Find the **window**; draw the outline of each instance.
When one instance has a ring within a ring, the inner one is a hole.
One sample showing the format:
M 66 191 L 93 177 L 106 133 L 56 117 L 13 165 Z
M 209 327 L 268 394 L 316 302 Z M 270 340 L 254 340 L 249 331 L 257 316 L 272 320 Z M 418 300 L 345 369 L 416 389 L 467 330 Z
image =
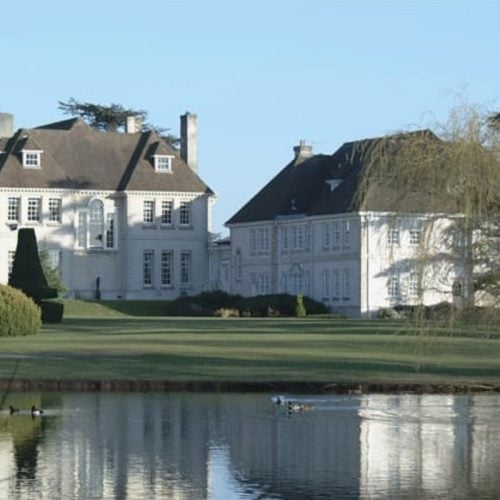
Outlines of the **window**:
M 269 229 L 267 228 L 260 228 L 259 231 L 259 251 L 262 253 L 268 253 L 269 251 L 270 246 L 269 235 Z
M 419 276 L 417 273 L 411 273 L 409 278 L 408 287 L 408 295 L 411 297 L 417 297 L 420 295 L 420 291 Z
M 303 227 L 301 226 L 293 226 L 292 231 L 292 241 L 293 249 L 295 250 L 299 250 L 303 249 Z
M 11 274 L 12 272 L 15 256 L 16 252 L 14 251 L 8 251 L 8 278 L 10 279 Z
M 54 223 L 61 223 L 62 217 L 62 200 L 58 198 L 50 198 L 48 207 L 49 211 L 49 222 Z
M 20 198 L 18 197 L 9 197 L 8 200 L 8 209 L 7 218 L 9 222 L 19 222 L 20 217 Z
M 87 209 L 81 209 L 78 213 L 76 221 L 76 246 L 79 248 L 97 250 L 107 249 L 108 250 L 117 248 L 115 216 L 114 209 L 105 209 L 104 202 L 98 199 L 93 199 L 89 204 Z
M 180 224 L 186 226 L 191 224 L 191 202 L 187 201 L 182 201 L 180 204 L 179 216 L 179 220 Z
M 172 216 L 173 210 L 173 202 L 170 200 L 163 200 L 161 206 L 161 224 L 166 225 L 171 225 L 173 222 Z
M 400 281 L 399 276 L 393 276 L 389 278 L 388 283 L 388 296 L 395 299 L 400 297 Z
M 341 239 L 340 222 L 338 221 L 334 221 L 333 224 L 333 246 L 334 248 L 338 248 L 340 247 Z
M 161 256 L 161 285 L 165 287 L 172 286 L 173 282 L 173 251 L 170 250 L 166 251 L 162 251 Z
M 351 296 L 351 289 L 350 270 L 348 269 L 344 269 L 343 272 L 343 298 L 348 300 Z
M 42 151 L 34 150 L 22 150 L 23 167 L 28 168 L 41 168 L 41 155 Z
M 104 207 L 102 201 L 96 199 L 91 202 L 89 206 L 88 242 L 90 248 L 102 248 L 103 246 Z
M 181 253 L 180 270 L 180 280 L 181 286 L 185 286 L 190 284 L 191 280 L 191 253 L 186 251 Z
M 323 272 L 323 298 L 324 300 L 328 300 L 330 296 L 331 291 L 330 276 L 330 270 L 326 268 Z
M 330 248 L 331 242 L 331 238 L 330 223 L 326 222 L 322 224 L 322 245 L 324 250 L 326 250 Z
M 412 228 L 411 230 L 410 228 L 409 239 L 410 245 L 418 245 L 420 244 L 421 236 L 421 232 L 420 228 Z
M 339 299 L 340 297 L 340 272 L 337 268 L 332 271 L 332 295 L 334 299 Z
M 265 295 L 269 293 L 269 275 L 266 273 L 262 273 L 257 276 L 257 281 L 256 286 L 257 290 L 257 294 L 261 295 Z
M 111 212 L 106 214 L 106 233 L 105 246 L 107 248 L 113 248 L 115 247 L 115 243 L 114 239 L 115 235 L 114 226 L 114 213 Z
M 153 287 L 153 279 L 154 251 L 152 250 L 145 250 L 143 253 L 143 287 Z
M 398 227 L 390 227 L 388 230 L 388 244 L 391 245 L 399 245 L 400 239 L 400 232 Z
M 304 229 L 305 229 L 305 247 L 306 251 L 310 250 L 311 246 L 312 238 L 312 226 L 311 224 L 307 224 Z
M 288 233 L 288 229 L 287 227 L 283 227 L 282 229 L 281 227 L 281 241 L 282 251 L 286 252 L 287 251 L 288 251 L 289 242 Z
M 40 222 L 41 210 L 40 212 L 41 203 L 41 199 L 39 198 L 28 198 L 28 204 L 27 221 L 30 222 Z
M 144 200 L 143 205 L 143 223 L 146 224 L 152 224 L 154 223 L 155 213 L 155 201 L 153 200 Z
M 250 234 L 250 252 L 252 255 L 256 253 L 257 251 L 258 246 L 257 237 L 257 230 L 255 229 L 251 229 Z
M 172 162 L 173 156 L 165 155 L 154 155 L 154 161 L 155 171 L 160 172 L 171 172 L 172 170 Z
M 346 248 L 350 248 L 351 243 L 350 222 L 348 219 L 347 221 L 343 221 L 343 247 Z

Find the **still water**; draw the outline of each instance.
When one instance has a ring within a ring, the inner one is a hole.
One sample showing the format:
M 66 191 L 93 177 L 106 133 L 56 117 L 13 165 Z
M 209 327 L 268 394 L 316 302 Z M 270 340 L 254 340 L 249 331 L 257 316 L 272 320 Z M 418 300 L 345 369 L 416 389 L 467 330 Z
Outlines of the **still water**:
M 4 406 L 19 406 L 19 413 L 0 412 L 0 499 L 44 498 L 49 499 L 278 499 L 351 498 L 374 499 L 406 498 L 481 499 L 500 498 L 500 395 L 455 396 L 431 395 L 288 396 L 312 408 L 291 414 L 283 405 L 272 404 L 270 394 L 168 393 L 55 393 L 9 394 Z M 43 406 L 44 414 L 33 419 L 29 411 L 32 404 Z

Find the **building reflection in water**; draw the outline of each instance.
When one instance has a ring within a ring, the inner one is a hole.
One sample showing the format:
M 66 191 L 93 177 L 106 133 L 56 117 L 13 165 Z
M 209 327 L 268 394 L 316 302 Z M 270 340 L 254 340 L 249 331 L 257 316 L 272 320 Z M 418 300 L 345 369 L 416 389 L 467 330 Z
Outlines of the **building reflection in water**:
M 312 411 L 290 414 L 281 406 L 271 404 L 268 394 L 138 394 L 64 394 L 57 397 L 45 396 L 47 410 L 43 417 L 33 420 L 28 414 L 10 415 L 4 410 L 0 416 L 0 498 L 39 496 L 50 498 L 170 498 L 178 499 L 233 498 L 394 498 L 401 497 L 492 498 L 500 489 L 500 421 L 500 396 L 324 396 L 301 398 L 315 407 Z

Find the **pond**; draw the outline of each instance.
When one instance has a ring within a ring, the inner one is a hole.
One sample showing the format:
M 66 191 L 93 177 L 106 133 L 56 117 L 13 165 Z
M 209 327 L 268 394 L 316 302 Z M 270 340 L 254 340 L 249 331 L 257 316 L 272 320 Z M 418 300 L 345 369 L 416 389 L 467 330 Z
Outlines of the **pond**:
M 0 412 L 0 499 L 26 498 L 201 499 L 267 499 L 360 498 L 364 499 L 417 498 L 499 498 L 500 491 L 500 395 L 494 395 L 359 395 L 339 396 L 285 395 L 304 405 L 303 411 L 288 411 L 287 406 L 272 403 L 270 393 L 171 393 L 10 393 L 4 404 L 19 407 L 19 413 Z M 44 415 L 31 417 L 31 404 L 44 407 Z

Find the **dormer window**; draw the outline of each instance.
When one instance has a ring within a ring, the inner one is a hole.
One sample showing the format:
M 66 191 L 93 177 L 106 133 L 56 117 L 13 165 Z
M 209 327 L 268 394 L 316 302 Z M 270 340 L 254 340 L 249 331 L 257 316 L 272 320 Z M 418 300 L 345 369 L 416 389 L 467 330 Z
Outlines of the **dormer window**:
M 156 172 L 172 172 L 172 162 L 173 156 L 167 155 L 153 155 L 154 161 L 154 167 Z
M 23 167 L 37 169 L 41 168 L 41 158 L 42 150 L 22 150 L 22 157 Z

